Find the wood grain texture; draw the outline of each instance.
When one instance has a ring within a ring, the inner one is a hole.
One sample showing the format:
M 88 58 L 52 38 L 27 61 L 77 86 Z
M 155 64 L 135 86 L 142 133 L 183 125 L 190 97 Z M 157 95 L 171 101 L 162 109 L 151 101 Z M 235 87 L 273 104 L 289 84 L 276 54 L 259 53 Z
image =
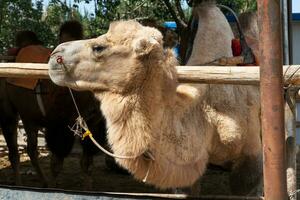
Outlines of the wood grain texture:
M 259 85 L 259 66 L 176 66 L 178 74 L 178 78 L 179 82 L 186 83 L 194 83 L 217 84 L 230 84 L 253 85 Z M 0 77 L 21 77 L 42 78 L 44 79 L 49 78 L 48 71 L 48 64 L 30 63 L 0 63 Z M 300 65 L 292 65 L 283 67 L 283 72 L 285 75 L 285 84 L 300 85 Z

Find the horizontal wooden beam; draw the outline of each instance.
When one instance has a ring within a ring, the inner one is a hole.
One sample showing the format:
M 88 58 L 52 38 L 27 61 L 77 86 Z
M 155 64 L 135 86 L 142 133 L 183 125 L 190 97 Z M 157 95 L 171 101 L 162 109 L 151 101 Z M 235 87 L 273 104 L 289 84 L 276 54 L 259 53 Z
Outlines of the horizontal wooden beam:
M 0 77 L 6 77 L 29 78 L 34 78 L 49 79 L 48 70 L 48 64 L 30 63 L 0 63 Z
M 259 73 L 259 67 L 257 66 L 213 66 L 177 66 L 178 77 L 180 82 L 189 83 L 196 83 L 219 84 L 231 84 L 252 85 L 259 85 L 260 76 Z M 283 70 L 286 84 L 296 85 L 300 85 L 300 65 L 292 65 L 290 66 L 283 66 Z
M 233 84 L 254 85 L 259 85 L 259 67 L 240 67 L 206 66 L 177 66 L 178 77 L 180 82 L 189 83 L 197 83 L 220 84 Z
M 253 85 L 259 85 L 259 67 L 239 66 L 177 66 L 176 69 L 177 69 L 179 81 L 183 83 L 194 83 L 217 84 L 230 84 Z M 0 77 L 22 77 L 41 78 L 45 79 L 49 78 L 48 73 L 48 64 L 28 63 L 0 63 Z M 284 71 L 286 84 L 296 85 L 300 85 L 300 65 L 294 65 L 290 66 L 284 66 L 283 71 Z

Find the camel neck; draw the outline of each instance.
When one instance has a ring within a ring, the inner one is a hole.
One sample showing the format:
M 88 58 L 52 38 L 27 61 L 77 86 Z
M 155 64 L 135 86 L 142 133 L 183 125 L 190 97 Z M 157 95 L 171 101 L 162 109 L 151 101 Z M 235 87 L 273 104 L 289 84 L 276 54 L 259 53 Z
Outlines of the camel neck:
M 96 95 L 102 102 L 101 109 L 107 121 L 108 135 L 108 140 L 112 147 L 114 152 L 120 155 L 131 155 L 133 151 L 137 155 L 148 150 L 159 132 L 161 123 L 168 123 L 163 117 L 163 115 L 172 105 L 175 101 L 177 80 L 173 61 L 171 56 L 168 61 L 167 58 L 165 65 L 157 66 L 162 63 L 152 61 L 148 66 L 143 66 L 149 69 L 144 79 L 134 92 L 126 95 L 119 94 L 108 92 Z
M 100 100 L 101 98 L 101 109 L 107 121 L 108 136 L 108 140 L 115 154 L 132 156 L 133 155 L 139 155 L 145 152 L 149 147 L 153 139 L 153 126 L 152 119 L 160 118 L 159 113 L 154 107 L 153 103 L 155 103 L 155 98 L 149 99 L 142 96 L 133 95 L 125 97 L 117 94 L 102 94 Z

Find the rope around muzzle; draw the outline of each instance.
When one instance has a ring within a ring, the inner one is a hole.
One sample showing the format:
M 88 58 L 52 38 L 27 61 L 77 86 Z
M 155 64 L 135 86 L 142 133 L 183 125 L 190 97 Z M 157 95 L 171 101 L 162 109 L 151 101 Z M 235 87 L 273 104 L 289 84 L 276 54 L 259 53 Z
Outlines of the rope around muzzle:
M 78 115 L 73 126 L 68 128 L 74 133 L 75 137 L 76 135 L 80 137 L 83 141 L 86 137 L 89 137 L 96 147 L 97 147 L 105 154 L 114 158 L 121 159 L 135 159 L 143 155 L 144 158 L 150 161 L 146 174 L 143 180 L 141 181 L 146 182 L 149 174 L 152 163 L 152 162 L 156 160 L 149 150 L 138 155 L 129 156 L 121 155 L 117 155 L 113 153 L 110 152 L 103 147 L 94 139 L 93 135 L 89 129 L 86 122 L 85 121 L 81 115 L 79 109 L 72 91 L 71 88 L 68 87 L 70 94 Z M 62 56 L 57 56 L 56 62 L 61 66 L 62 66 L 62 70 L 64 70 L 67 74 L 67 68 L 64 63 L 63 60 Z

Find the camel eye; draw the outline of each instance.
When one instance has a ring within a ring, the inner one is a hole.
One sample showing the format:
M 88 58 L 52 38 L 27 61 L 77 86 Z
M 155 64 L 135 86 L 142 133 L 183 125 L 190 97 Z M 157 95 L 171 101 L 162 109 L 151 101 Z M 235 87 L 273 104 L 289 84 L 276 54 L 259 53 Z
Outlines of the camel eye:
M 97 45 L 92 47 L 93 52 L 98 53 L 102 52 L 102 51 L 108 47 L 105 46 Z

